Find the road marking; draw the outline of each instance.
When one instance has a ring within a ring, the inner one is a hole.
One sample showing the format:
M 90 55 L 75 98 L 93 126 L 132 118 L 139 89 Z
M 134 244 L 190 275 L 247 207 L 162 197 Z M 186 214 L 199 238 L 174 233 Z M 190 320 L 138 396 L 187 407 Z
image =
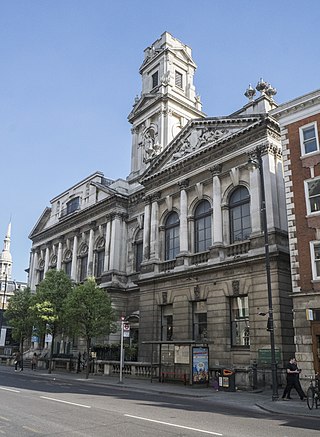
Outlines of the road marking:
M 222 436 L 223 434 L 210 431 L 207 431 L 195 428 L 179 425 L 161 421 L 145 418 L 137 416 L 129 415 L 130 414 L 125 414 L 124 416 L 141 420 L 152 422 L 169 426 L 185 429 L 202 433 L 219 436 Z
M 28 431 L 30 431 L 37 434 L 41 433 L 41 432 L 33 428 L 26 426 L 22 426 L 22 428 Z
M 91 406 L 75 403 L 61 400 L 53 398 L 42 396 L 40 396 L 40 398 L 57 402 L 68 404 L 85 408 L 91 408 Z
M 1 391 L 2 390 L 13 392 L 20 393 L 20 390 L 11 389 L 4 387 L 0 387 Z
M 5 417 L 1 416 L 0 415 L 0 420 L 11 422 L 11 420 Z

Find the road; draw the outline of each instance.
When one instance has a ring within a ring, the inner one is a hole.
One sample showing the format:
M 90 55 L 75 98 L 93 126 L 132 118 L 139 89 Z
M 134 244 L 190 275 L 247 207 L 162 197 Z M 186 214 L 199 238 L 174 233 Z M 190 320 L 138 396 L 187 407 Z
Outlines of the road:
M 290 437 L 319 436 L 320 420 L 315 418 L 308 418 L 270 414 L 254 406 L 235 405 L 203 398 L 183 397 L 128 390 L 121 387 L 116 387 L 87 384 L 77 380 L 60 380 L 53 375 L 47 378 L 37 376 L 36 372 L 14 373 L 12 368 L 0 368 L 0 435 L 15 436 L 74 436 L 99 437 L 103 436 L 114 437 L 165 437 L 172 436 L 197 437 L 212 436 L 235 437 Z

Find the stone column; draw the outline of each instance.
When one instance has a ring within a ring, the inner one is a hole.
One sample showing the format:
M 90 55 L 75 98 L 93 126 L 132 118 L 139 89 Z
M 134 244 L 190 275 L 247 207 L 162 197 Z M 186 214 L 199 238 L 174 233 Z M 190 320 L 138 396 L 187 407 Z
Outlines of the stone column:
M 180 253 L 188 253 L 188 229 L 187 212 L 188 208 L 187 193 L 186 189 L 189 185 L 189 181 L 187 179 L 180 182 L 179 181 L 180 191 Z
M 94 230 L 92 227 L 89 232 L 89 236 L 88 253 L 87 275 L 89 277 L 93 276 L 93 255 L 94 237 Z M 95 226 L 95 224 L 92 225 Z
M 143 246 L 144 244 L 143 251 L 143 260 L 145 261 L 149 259 L 150 255 L 150 197 L 146 198 L 146 202 L 144 212 L 144 218 L 143 239 Z
M 260 176 L 259 171 L 260 173 L 259 167 L 249 171 L 250 183 L 250 206 L 251 226 L 251 230 L 252 234 L 260 234 L 262 230 L 261 215 L 261 211 L 260 180 Z
M 104 266 L 104 270 L 107 271 L 109 270 L 110 256 L 110 250 L 111 230 L 111 221 L 110 215 L 107 215 L 107 219 L 105 235 L 105 255 Z
M 213 201 L 213 206 L 212 229 L 212 244 L 216 244 L 221 245 L 223 241 L 222 230 L 222 221 L 221 198 L 221 184 L 219 176 L 221 172 L 222 166 L 221 164 L 215 166 L 210 169 L 213 179 L 212 185 L 213 193 L 212 197 Z
M 78 250 L 78 235 L 76 235 L 74 236 L 73 245 L 72 256 L 71 275 L 71 279 L 76 282 L 77 280 L 77 268 Z
M 61 270 L 62 262 L 62 243 L 61 240 L 58 244 L 57 259 L 57 270 Z
M 273 151 L 271 146 L 267 148 L 266 153 L 261 156 L 263 168 L 264 179 L 265 193 L 266 207 L 267 223 L 268 229 L 278 227 L 281 225 L 279 224 L 277 211 L 278 209 L 278 192 L 276 182 L 276 176 L 275 159 Z
M 46 273 L 49 267 L 49 258 L 50 250 L 48 244 L 45 251 L 45 258 L 44 273 Z
M 31 273 L 30 284 L 29 284 L 32 291 L 34 291 L 36 288 L 37 273 L 38 261 L 38 253 L 36 252 L 32 252 L 31 267 Z
M 121 245 L 121 215 L 116 213 L 112 215 L 111 235 L 110 254 L 110 270 L 118 270 L 119 272 L 120 267 Z
M 150 258 L 153 259 L 159 259 L 159 230 L 158 205 L 158 201 L 161 197 L 160 193 L 156 193 L 152 196 L 151 211 L 151 218 L 150 241 Z

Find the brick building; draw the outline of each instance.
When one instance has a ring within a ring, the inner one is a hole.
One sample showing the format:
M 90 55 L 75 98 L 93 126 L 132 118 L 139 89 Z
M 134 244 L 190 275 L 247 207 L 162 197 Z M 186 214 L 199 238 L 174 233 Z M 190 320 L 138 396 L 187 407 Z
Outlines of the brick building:
M 296 353 L 296 357 L 305 373 L 310 374 L 320 371 L 320 146 L 319 142 L 320 126 L 320 89 L 286 103 L 273 110 L 272 115 L 280 122 L 283 153 L 290 251 L 293 295 L 293 305 Z

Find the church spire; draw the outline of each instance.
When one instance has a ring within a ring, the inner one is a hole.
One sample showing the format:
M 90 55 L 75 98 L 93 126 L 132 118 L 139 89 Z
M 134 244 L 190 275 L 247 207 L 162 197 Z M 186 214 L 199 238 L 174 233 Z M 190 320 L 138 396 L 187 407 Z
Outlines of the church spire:
M 4 240 L 4 244 L 3 249 L 0 256 L 0 279 L 4 280 L 7 275 L 7 280 L 11 280 L 12 264 L 12 257 L 10 252 L 11 234 L 11 220 L 8 225 L 7 231 Z

